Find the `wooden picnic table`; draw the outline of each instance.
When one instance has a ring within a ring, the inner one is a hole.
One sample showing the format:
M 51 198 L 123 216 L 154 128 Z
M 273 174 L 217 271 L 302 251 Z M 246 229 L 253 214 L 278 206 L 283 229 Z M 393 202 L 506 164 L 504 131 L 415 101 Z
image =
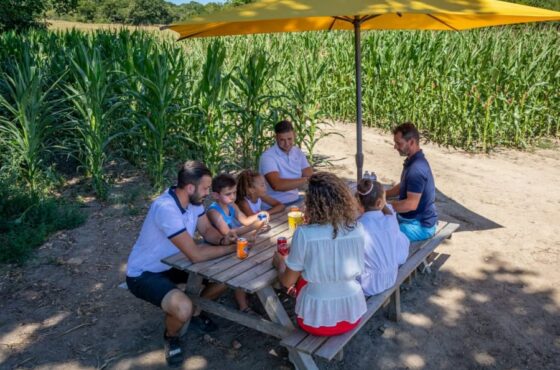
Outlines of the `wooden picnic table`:
M 270 216 L 270 228 L 267 232 L 258 234 L 247 258 L 242 260 L 233 253 L 207 261 L 196 263 L 190 262 L 184 254 L 179 253 L 162 260 L 166 264 L 189 273 L 189 277 L 186 290 L 193 302 L 205 311 L 238 323 L 278 338 L 284 338 L 294 330 L 294 326 L 273 288 L 274 284 L 277 280 L 277 272 L 272 263 L 272 258 L 275 251 L 277 238 L 284 235 L 290 243 L 294 231 L 288 229 L 287 215 L 290 206 L 284 212 Z M 235 308 L 231 307 L 200 297 L 203 279 L 218 283 L 222 283 L 233 289 L 241 289 L 248 293 L 257 295 L 270 319 L 243 313 Z M 294 205 L 301 207 L 302 201 Z
M 310 336 L 296 328 L 274 290 L 273 286 L 277 281 L 277 272 L 272 263 L 272 258 L 276 248 L 277 237 L 284 236 L 291 242 L 293 231 L 288 228 L 287 214 L 290 206 L 284 212 L 271 216 L 270 224 L 271 228 L 266 233 L 258 234 L 247 258 L 242 260 L 233 253 L 204 262 L 192 263 L 181 252 L 162 260 L 166 264 L 189 273 L 186 292 L 195 304 L 205 311 L 280 339 L 282 344 L 288 349 L 290 361 L 299 369 L 316 369 L 311 354 L 330 360 L 337 354 L 341 354 L 344 346 L 360 328 L 340 336 L 331 338 Z M 364 325 L 390 295 L 397 320 L 400 312 L 399 286 L 406 278 L 410 278 L 418 265 L 444 240 L 448 238 L 458 225 L 440 221 L 435 237 L 425 241 L 412 243 L 410 249 L 409 261 L 399 268 L 399 278 L 394 287 L 377 296 L 368 298 L 368 312 L 360 326 Z M 257 295 L 265 310 L 269 319 L 244 313 L 237 309 L 199 296 L 204 279 L 218 283 L 222 283 L 233 289 L 241 289 L 248 293 Z M 348 184 L 354 191 L 356 182 Z M 302 208 L 302 202 L 294 205 Z M 416 253 L 422 249 L 424 253 Z

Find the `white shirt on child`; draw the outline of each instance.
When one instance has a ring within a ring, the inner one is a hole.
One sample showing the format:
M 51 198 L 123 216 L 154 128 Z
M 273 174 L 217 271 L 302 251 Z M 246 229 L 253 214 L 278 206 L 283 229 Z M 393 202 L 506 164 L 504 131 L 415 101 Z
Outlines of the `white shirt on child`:
M 396 213 L 390 205 L 387 206 L 393 213 L 393 215 L 385 215 L 380 211 L 369 211 L 364 213 L 358 220 L 363 227 L 366 235 L 365 250 L 365 268 L 360 278 L 363 291 L 366 296 L 376 295 L 393 286 L 396 280 L 398 270 L 398 266 L 404 263 L 408 257 L 410 241 L 400 230 L 396 216 Z
M 366 305 L 365 298 L 357 278 L 362 273 L 364 266 L 364 230 L 358 223 L 355 228 L 349 231 L 339 229 L 337 237 L 333 240 L 333 227 L 329 225 L 306 225 L 298 227 L 293 237 L 291 249 L 285 264 L 293 271 L 301 271 L 303 277 L 308 283 L 303 288 L 297 298 L 295 311 L 305 324 L 312 327 L 333 326 L 342 321 L 354 323 L 366 312 Z
M 246 197 L 245 198 L 246 201 L 253 213 L 259 213 L 262 209 L 262 199 L 259 197 L 255 203 L 251 202 L 250 198 Z
M 294 179 L 301 178 L 303 169 L 310 167 L 306 157 L 299 147 L 292 147 L 288 154 L 283 151 L 275 144 L 261 155 L 259 163 L 259 172 L 264 175 L 273 172 L 278 172 L 280 177 L 284 179 Z M 299 196 L 298 188 L 287 191 L 274 191 L 266 180 L 267 194 L 276 199 L 282 203 L 289 203 L 297 200 Z

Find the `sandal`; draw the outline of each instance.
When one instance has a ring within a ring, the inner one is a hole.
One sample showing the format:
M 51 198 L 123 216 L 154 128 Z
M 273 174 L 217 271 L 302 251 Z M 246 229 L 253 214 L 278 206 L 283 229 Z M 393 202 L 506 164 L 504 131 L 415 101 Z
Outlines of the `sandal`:
M 164 332 L 164 337 L 165 343 L 164 347 L 166 360 L 169 367 L 177 367 L 182 365 L 184 358 L 183 351 L 181 347 L 180 339 L 178 336 L 172 337 L 167 336 Z

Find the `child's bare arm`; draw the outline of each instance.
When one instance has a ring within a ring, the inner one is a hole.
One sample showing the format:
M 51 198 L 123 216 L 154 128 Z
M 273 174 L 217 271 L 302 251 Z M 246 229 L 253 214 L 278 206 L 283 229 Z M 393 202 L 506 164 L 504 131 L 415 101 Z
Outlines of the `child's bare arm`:
M 247 201 L 248 200 L 242 200 L 238 206 L 239 208 L 245 215 L 250 216 L 255 214 L 250 207 Z
M 243 212 L 240 209 L 236 204 L 232 205 L 235 211 L 235 217 L 242 225 L 247 226 L 254 224 L 258 220 L 258 216 L 259 215 L 255 214 L 248 216 Z
M 227 224 L 224 220 L 222 216 L 216 211 L 212 209 L 207 211 L 208 217 L 211 222 L 214 226 L 222 235 L 226 235 L 230 230 L 229 226 Z
M 269 214 L 274 214 L 282 212 L 286 208 L 284 204 L 272 197 L 268 195 L 265 195 L 260 199 L 272 207 L 268 210 Z

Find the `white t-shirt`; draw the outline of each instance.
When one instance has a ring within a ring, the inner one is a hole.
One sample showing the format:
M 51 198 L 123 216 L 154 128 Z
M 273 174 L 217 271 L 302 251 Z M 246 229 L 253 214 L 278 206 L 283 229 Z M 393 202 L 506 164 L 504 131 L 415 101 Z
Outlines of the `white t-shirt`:
M 292 147 L 288 153 L 283 152 L 276 144 L 263 153 L 260 159 L 259 166 L 259 172 L 263 175 L 273 172 L 279 172 L 280 178 L 289 179 L 294 179 L 301 178 L 303 169 L 310 167 L 306 157 L 302 151 L 296 147 Z M 274 191 L 266 180 L 267 194 L 283 203 L 289 203 L 297 200 L 299 196 L 297 189 L 286 191 Z
M 398 272 L 398 266 L 406 262 L 408 257 L 410 241 L 405 234 L 400 231 L 396 217 L 396 213 L 390 205 L 388 205 L 394 215 L 385 215 L 380 211 L 369 211 L 364 213 L 358 220 L 363 227 L 366 233 L 365 252 L 365 269 L 360 278 L 363 291 L 366 296 L 376 295 L 393 286 L 396 280 Z
M 262 209 L 262 198 L 261 200 L 260 196 L 254 204 L 248 197 L 244 197 L 253 213 L 259 213 Z
M 333 229 L 331 225 L 307 225 L 298 227 L 293 237 L 291 249 L 285 264 L 293 271 L 302 271 L 302 276 L 308 283 L 303 288 L 297 298 L 295 311 L 305 324 L 313 327 L 328 326 L 333 326 L 342 321 L 353 323 L 360 319 L 366 311 L 366 301 L 362 290 L 357 278 L 362 273 L 364 266 L 364 231 L 360 224 L 348 232 L 340 228 L 336 239 L 332 239 Z
M 189 235 L 193 236 L 197 226 L 198 218 L 205 213 L 203 206 L 188 205 L 187 209 L 183 209 L 175 194 L 174 189 L 170 188 L 162 194 L 152 203 L 142 227 L 140 234 L 128 258 L 127 271 L 127 276 L 132 277 L 139 277 L 144 271 L 157 272 L 165 271 L 171 268 L 170 266 L 162 263 L 161 259 L 168 257 L 180 251 L 170 240 L 174 236 L 186 231 Z

